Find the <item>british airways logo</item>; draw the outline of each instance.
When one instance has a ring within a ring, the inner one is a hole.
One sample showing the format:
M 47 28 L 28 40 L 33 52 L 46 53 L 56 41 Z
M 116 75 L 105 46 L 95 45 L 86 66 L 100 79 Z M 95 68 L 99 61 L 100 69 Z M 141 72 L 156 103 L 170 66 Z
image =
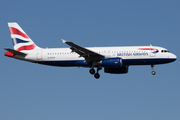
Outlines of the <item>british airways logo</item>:
M 151 53 L 158 53 L 160 51 L 157 49 L 153 52 Z
M 139 48 L 139 50 L 149 50 L 153 52 L 151 53 L 158 53 L 160 51 L 158 49 L 150 48 Z
M 159 52 L 159 50 L 158 49 L 150 48 L 138 48 L 138 50 L 142 50 L 146 52 L 138 52 L 140 51 L 129 53 L 131 52 L 127 53 L 117 53 L 117 56 L 148 56 L 150 52 L 147 51 L 150 51 L 155 54 Z

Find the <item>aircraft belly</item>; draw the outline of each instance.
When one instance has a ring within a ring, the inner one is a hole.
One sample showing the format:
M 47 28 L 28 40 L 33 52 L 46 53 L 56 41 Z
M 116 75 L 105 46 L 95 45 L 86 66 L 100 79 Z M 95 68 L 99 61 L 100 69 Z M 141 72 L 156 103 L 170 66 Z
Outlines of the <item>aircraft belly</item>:
M 122 61 L 124 66 L 125 65 L 151 65 L 154 64 L 152 65 L 158 64 L 162 64 L 169 63 L 173 61 L 174 61 L 174 59 L 166 58 L 150 58 L 148 59 L 123 59 Z

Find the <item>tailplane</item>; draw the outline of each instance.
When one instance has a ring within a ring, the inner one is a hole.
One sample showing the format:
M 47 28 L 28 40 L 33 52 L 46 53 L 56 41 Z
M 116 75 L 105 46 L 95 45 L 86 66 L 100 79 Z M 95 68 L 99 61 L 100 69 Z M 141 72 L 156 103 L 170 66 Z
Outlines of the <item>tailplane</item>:
M 17 23 L 13 22 L 9 23 L 8 24 L 10 32 L 14 47 L 14 50 L 21 52 L 19 51 L 28 51 L 33 50 L 39 48 L 31 39 L 23 30 Z

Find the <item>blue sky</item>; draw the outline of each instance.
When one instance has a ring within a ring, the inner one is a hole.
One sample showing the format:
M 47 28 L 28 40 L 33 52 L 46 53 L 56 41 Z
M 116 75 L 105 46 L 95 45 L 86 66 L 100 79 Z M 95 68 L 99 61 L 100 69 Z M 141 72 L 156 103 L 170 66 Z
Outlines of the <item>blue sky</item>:
M 51 119 L 56 120 L 108 120 L 168 120 L 172 119 L 175 120 L 180 120 L 180 86 L 180 64 L 178 58 L 175 62 L 168 64 L 155 66 L 156 76 L 151 76 L 151 66 L 130 66 L 128 74 L 118 75 L 105 74 L 102 69 L 100 72 L 101 77 L 98 81 L 89 73 L 89 69 L 85 68 L 69 68 L 45 66 L 12 59 L 4 56 L 5 50 L 2 48 L 13 48 L 7 24 L 7 22 L 17 22 L 38 46 L 45 48 L 46 47 L 52 48 L 69 47 L 61 42 L 61 38 L 74 42 L 84 47 L 105 46 L 128 46 L 151 45 L 160 46 L 166 48 L 171 52 L 179 56 L 180 54 L 179 48 L 180 30 L 180 1 L 176 0 L 150 0 L 152 1 L 136 0 L 121 1 L 119 0 L 93 0 L 89 1 L 81 0 L 36 1 L 32 0 L 0 0 L 0 33 L 1 43 L 0 83 L 0 120 L 25 120 L 40 119 L 47 120 Z

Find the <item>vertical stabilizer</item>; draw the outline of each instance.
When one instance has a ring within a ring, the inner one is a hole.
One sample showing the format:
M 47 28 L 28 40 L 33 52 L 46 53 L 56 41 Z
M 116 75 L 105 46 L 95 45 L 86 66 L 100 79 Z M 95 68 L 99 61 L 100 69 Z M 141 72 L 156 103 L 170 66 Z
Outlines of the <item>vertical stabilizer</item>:
M 31 39 L 23 30 L 17 23 L 13 22 L 9 23 L 8 24 L 10 32 L 14 47 L 14 50 L 19 51 L 26 51 L 33 50 L 39 48 Z

